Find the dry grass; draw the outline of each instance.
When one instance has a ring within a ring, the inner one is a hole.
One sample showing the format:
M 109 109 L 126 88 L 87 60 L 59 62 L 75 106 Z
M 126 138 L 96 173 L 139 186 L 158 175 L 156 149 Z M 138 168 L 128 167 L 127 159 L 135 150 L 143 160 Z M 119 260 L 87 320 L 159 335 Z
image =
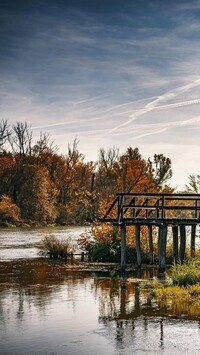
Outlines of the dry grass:
M 39 247 L 40 251 L 40 255 L 47 256 L 49 256 L 51 258 L 67 258 L 67 255 L 71 254 L 75 251 L 75 247 L 72 243 L 71 239 L 69 238 L 65 240 L 62 240 L 62 241 L 56 237 L 52 235 L 53 236 L 47 236 L 42 239 L 38 247 Z

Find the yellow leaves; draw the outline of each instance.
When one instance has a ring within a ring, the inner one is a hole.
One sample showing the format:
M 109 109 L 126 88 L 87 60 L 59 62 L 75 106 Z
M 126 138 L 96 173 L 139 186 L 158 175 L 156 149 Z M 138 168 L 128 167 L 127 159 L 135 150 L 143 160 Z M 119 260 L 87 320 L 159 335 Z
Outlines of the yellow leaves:
M 105 224 L 95 223 L 92 228 L 92 234 L 94 237 L 96 242 L 99 243 L 111 243 L 113 239 L 115 233 L 114 232 L 114 228 L 113 226 L 109 224 Z

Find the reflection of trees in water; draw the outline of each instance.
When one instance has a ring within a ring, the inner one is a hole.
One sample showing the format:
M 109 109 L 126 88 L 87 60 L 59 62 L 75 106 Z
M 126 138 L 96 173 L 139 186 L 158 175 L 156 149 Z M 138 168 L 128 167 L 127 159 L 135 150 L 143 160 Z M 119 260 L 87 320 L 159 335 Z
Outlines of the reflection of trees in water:
M 67 270 L 65 262 L 46 259 L 39 259 L 37 260 L 29 260 L 0 263 L 0 317 L 2 326 L 6 325 L 8 321 L 18 320 L 19 322 L 32 312 L 44 313 L 49 305 L 53 302 L 59 293 L 65 297 L 76 313 L 76 305 L 82 296 L 87 297 L 92 294 L 98 302 L 99 310 L 99 322 L 104 325 L 107 334 L 111 333 L 114 337 L 118 347 L 123 347 L 123 344 L 128 342 L 133 343 L 135 339 L 141 336 L 148 337 L 150 332 L 157 330 L 160 349 L 164 346 L 164 339 L 166 316 L 173 317 L 172 309 L 166 306 L 160 307 L 139 290 L 138 285 L 134 278 L 122 278 L 116 275 L 109 277 L 109 274 L 104 273 L 104 277 L 98 274 L 81 271 Z M 144 278 L 149 278 L 151 272 L 149 268 L 143 275 Z
M 160 349 L 164 349 L 164 342 L 165 324 L 168 324 L 168 319 L 174 319 L 178 322 L 178 315 L 182 313 L 176 313 L 171 305 L 167 304 L 163 304 L 161 308 L 156 302 L 151 300 L 144 292 L 140 290 L 136 281 L 131 281 L 128 279 L 122 278 L 117 280 L 107 279 L 101 280 L 95 279 L 96 294 L 99 294 L 99 322 L 106 327 L 106 333 L 113 336 L 113 332 L 118 347 L 123 348 L 123 344 L 133 344 L 135 338 L 143 336 L 145 340 L 147 338 L 151 338 L 150 332 L 156 332 L 160 335 L 156 338 L 159 342 L 158 345 Z M 184 313 L 184 319 L 197 319 Z M 180 305 L 182 312 L 186 311 L 183 305 Z
M 95 275 L 87 272 L 71 270 L 67 269 L 64 261 L 57 261 L 46 259 L 37 259 L 32 260 L 18 260 L 10 262 L 0 262 L 0 310 L 1 322 L 5 319 L 14 319 L 23 320 L 25 315 L 34 311 L 43 314 L 59 292 L 62 293 L 64 287 L 65 296 L 75 312 L 78 289 L 82 293 L 89 294 L 93 293 L 95 297 L 100 298 L 100 315 L 104 310 L 112 317 L 116 317 L 120 311 L 120 298 L 118 280 L 117 278 L 103 278 Z
M 77 287 L 92 289 L 85 281 L 88 276 L 84 272 L 72 271 L 68 271 L 64 262 L 56 262 L 46 259 L 28 260 L 6 262 L 0 262 L 0 310 L 1 324 L 10 318 L 21 320 L 23 319 L 25 314 L 33 309 L 41 314 L 45 312 L 47 306 L 49 306 L 54 299 L 55 294 L 61 292 L 64 285 L 67 299 L 71 302 L 73 308 L 75 309 L 76 299 Z

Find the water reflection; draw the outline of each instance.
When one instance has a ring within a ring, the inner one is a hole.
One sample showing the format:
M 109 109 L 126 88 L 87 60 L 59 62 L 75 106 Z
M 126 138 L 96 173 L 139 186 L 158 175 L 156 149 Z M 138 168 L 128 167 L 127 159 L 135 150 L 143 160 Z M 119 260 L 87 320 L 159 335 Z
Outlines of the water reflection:
M 45 259 L 35 259 L 0 263 L 0 337 L 1 347 L 0 354 L 70 354 L 130 354 L 134 353 L 139 354 L 150 353 L 167 354 L 195 354 L 199 353 L 199 318 L 186 315 L 180 316 L 173 311 L 170 305 L 160 308 L 156 303 L 151 301 L 138 287 L 137 278 L 137 272 L 127 274 L 127 278 L 121 278 L 120 274 L 104 272 L 94 272 L 71 270 L 67 269 L 65 262 Z M 146 278 L 150 276 L 150 270 L 146 269 L 142 276 Z
M 137 337 L 138 329 L 138 323 L 140 328 L 140 332 L 146 340 L 149 326 L 151 326 L 153 317 L 156 325 L 156 330 L 158 334 L 158 325 L 159 327 L 159 337 L 160 341 L 159 346 L 162 350 L 164 347 L 163 318 L 168 315 L 167 309 L 159 309 L 148 297 L 146 298 L 141 293 L 138 287 L 137 282 L 133 283 L 123 279 L 118 284 L 118 288 L 115 288 L 115 296 L 111 292 L 110 297 L 106 298 L 105 294 L 102 296 L 103 302 L 100 302 L 99 315 L 99 322 L 104 324 L 109 330 L 109 334 L 112 328 L 113 335 L 116 340 L 116 346 L 122 349 L 130 344 Z M 105 308 L 105 299 L 107 299 L 107 303 Z
M 100 281 L 101 285 L 99 315 L 99 322 L 103 324 L 107 330 L 107 334 L 115 339 L 117 349 L 121 349 L 125 353 L 129 353 L 130 349 L 142 354 L 146 352 L 156 352 L 169 354 L 172 350 L 173 354 L 180 354 L 184 348 L 184 354 L 189 354 L 191 350 L 187 350 L 190 346 L 195 354 L 199 353 L 200 348 L 199 331 L 198 325 L 200 325 L 199 319 L 200 311 L 190 313 L 196 317 L 186 313 L 187 309 L 181 308 L 181 312 L 175 312 L 171 305 L 163 305 L 161 308 L 139 289 L 138 283 L 123 278 L 116 283 L 116 280 L 108 280 Z M 193 345 L 190 338 L 194 335 L 193 323 L 188 321 L 196 319 L 196 332 Z M 183 339 L 183 330 L 185 342 Z M 187 344 L 188 340 L 190 345 Z M 100 282 L 97 280 L 97 284 Z M 104 290 L 102 295 L 102 289 Z

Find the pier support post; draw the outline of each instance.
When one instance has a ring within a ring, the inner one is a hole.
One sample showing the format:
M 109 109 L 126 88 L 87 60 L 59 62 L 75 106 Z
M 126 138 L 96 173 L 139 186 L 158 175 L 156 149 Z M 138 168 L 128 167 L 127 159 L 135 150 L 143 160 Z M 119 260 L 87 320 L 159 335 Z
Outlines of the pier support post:
M 137 265 L 140 269 L 142 263 L 141 252 L 140 237 L 140 225 L 136 225 L 135 228 L 135 235 L 136 245 L 137 261 Z
M 84 252 L 81 252 L 81 262 L 84 262 L 84 256 L 85 256 Z
M 179 259 L 178 250 L 178 226 L 172 226 L 173 240 L 173 260 L 176 264 L 177 263 Z
M 148 225 L 148 233 L 149 249 L 149 253 L 150 265 L 153 265 L 153 245 L 152 230 L 152 225 Z
M 159 228 L 158 246 L 158 251 L 159 267 L 159 271 L 161 272 L 165 270 L 166 262 L 166 251 L 167 233 L 167 226 L 165 225 L 160 225 Z
M 190 251 L 190 255 L 191 257 L 195 257 L 195 245 L 196 229 L 196 225 L 192 225 L 191 228 L 191 242 Z
M 180 259 L 181 263 L 184 262 L 185 258 L 185 254 L 186 242 L 186 226 L 184 225 L 180 225 Z
M 122 224 L 120 227 L 121 241 L 121 269 L 124 271 L 126 267 L 126 225 Z

